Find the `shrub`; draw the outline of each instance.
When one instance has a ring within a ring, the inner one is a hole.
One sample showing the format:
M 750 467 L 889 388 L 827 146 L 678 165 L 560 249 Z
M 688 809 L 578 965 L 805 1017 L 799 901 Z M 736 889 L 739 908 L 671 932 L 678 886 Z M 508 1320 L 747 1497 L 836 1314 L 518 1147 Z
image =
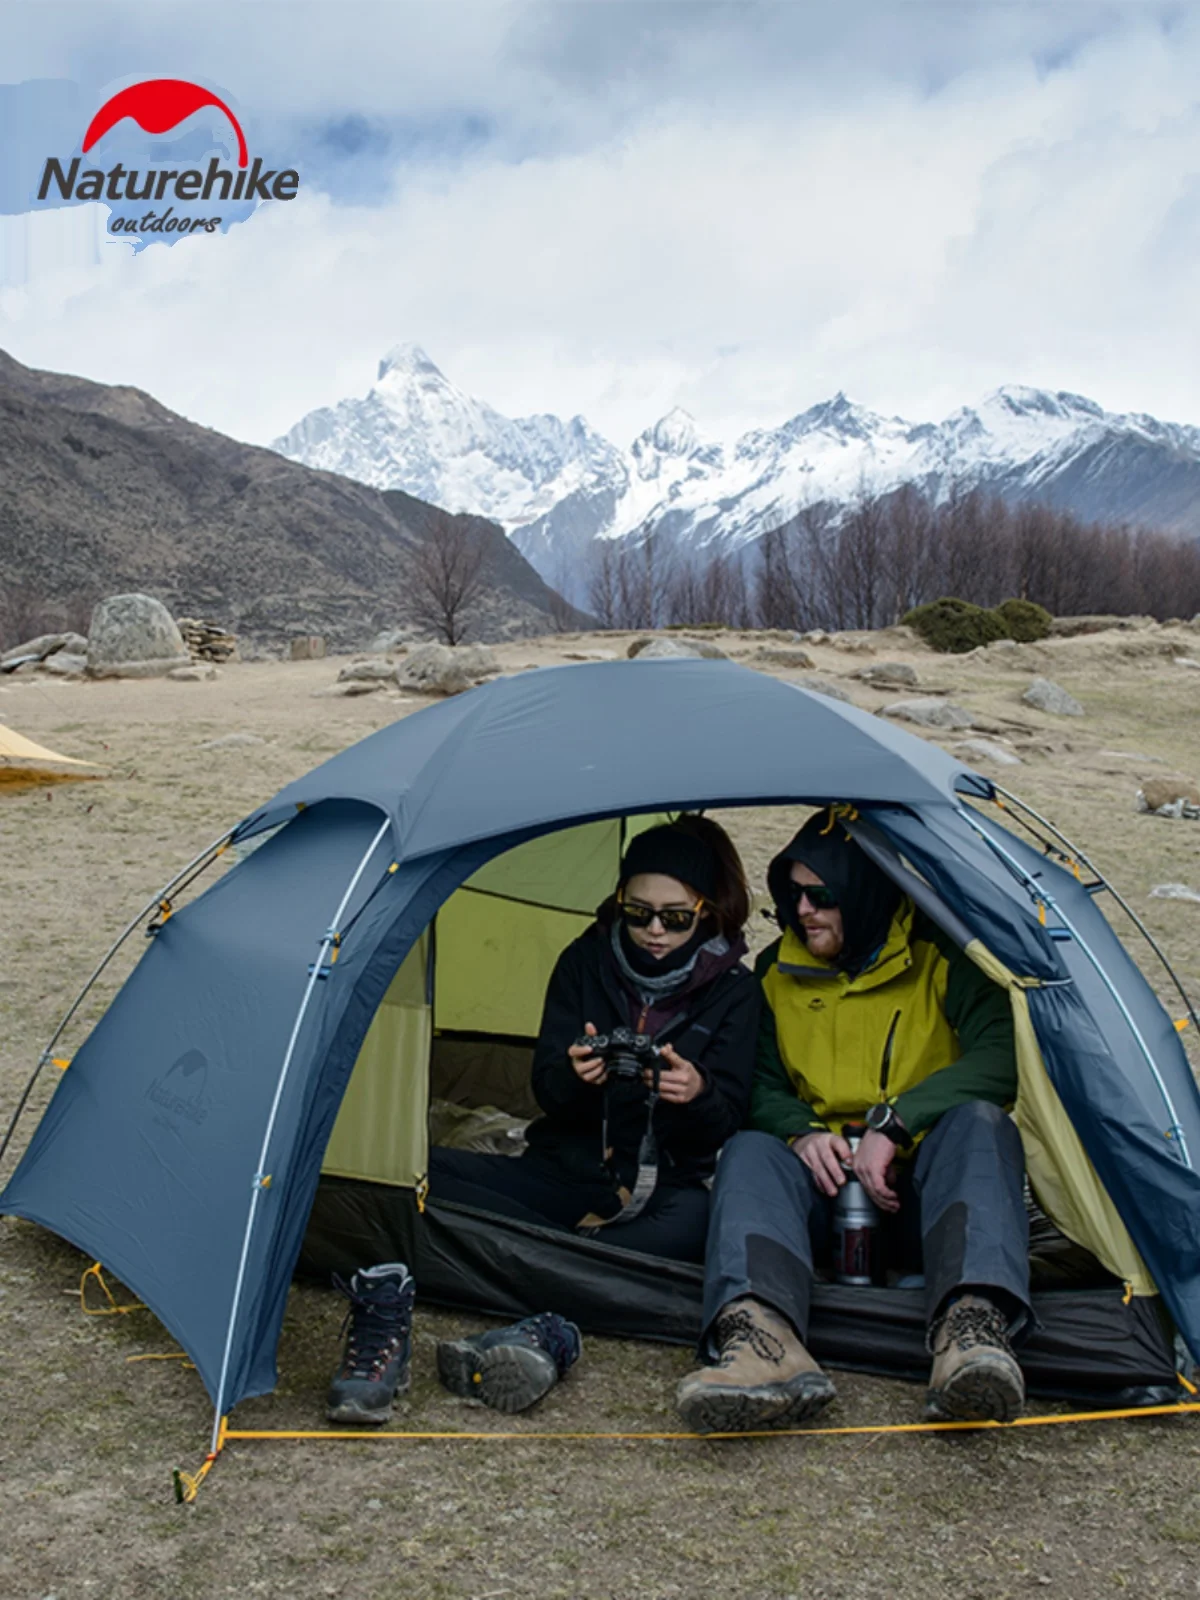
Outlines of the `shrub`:
M 913 608 L 900 619 L 901 623 L 913 627 L 924 642 L 934 650 L 943 653 L 962 653 L 1008 636 L 1006 626 L 995 613 L 950 596 Z
M 1018 642 L 1034 642 L 1046 638 L 1051 632 L 1052 618 L 1051 613 L 1039 604 L 1024 599 L 1012 598 L 1004 601 L 994 608 L 994 612 L 1004 627 L 1006 636 Z

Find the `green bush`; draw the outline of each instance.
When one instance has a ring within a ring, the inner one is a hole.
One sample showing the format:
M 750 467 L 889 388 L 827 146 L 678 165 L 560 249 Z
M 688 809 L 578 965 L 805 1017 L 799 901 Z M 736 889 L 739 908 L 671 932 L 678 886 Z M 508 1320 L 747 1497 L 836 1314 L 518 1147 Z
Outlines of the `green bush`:
M 1035 642 L 1045 638 L 1051 633 L 1052 614 L 1043 607 L 1029 600 L 1013 598 L 1004 601 L 994 608 L 994 612 L 999 618 L 1008 637 L 1018 642 Z
M 962 653 L 1008 636 L 1007 627 L 994 612 L 952 597 L 945 597 L 912 609 L 900 619 L 903 624 L 913 627 L 923 641 L 936 651 L 943 653 Z

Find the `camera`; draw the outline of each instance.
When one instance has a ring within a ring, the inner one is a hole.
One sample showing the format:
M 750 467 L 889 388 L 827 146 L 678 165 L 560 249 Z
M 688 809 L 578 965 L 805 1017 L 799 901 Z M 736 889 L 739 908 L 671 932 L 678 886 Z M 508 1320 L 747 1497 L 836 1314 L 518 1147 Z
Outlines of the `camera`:
M 582 1036 L 575 1041 L 578 1046 L 587 1046 L 592 1053 L 602 1058 L 610 1075 L 616 1078 L 638 1079 L 645 1068 L 654 1065 L 661 1053 L 650 1035 L 636 1032 L 626 1027 L 616 1027 L 608 1035 Z

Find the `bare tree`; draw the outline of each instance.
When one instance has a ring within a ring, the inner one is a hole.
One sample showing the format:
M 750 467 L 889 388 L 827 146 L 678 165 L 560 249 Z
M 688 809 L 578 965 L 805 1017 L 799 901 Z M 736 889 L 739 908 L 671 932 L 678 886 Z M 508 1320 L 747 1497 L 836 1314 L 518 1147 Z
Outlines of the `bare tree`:
M 410 612 L 414 621 L 431 628 L 449 645 L 454 646 L 464 638 L 473 613 L 485 590 L 486 545 L 482 537 L 471 525 L 470 519 L 439 511 L 434 518 L 429 532 L 415 552 L 411 570 Z
M 589 608 L 607 631 L 617 628 L 620 597 L 618 578 L 619 557 L 613 540 L 597 539 L 592 547 L 590 566 L 587 579 L 587 597 Z

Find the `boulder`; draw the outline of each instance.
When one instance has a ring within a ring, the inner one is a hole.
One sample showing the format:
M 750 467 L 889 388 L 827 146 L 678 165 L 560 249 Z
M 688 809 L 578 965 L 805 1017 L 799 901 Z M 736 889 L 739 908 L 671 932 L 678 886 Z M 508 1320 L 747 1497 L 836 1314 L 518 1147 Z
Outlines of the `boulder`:
M 633 640 L 628 647 L 626 654 L 628 659 L 663 659 L 686 658 L 727 659 L 726 653 L 709 641 L 658 635 L 643 635 Z
M 86 654 L 87 642 L 77 634 L 62 632 L 38 636 L 8 650 L 0 656 L 0 663 L 18 660 L 44 660 L 54 653 L 67 649 L 77 654 Z
M 1157 778 L 1145 781 L 1137 793 L 1136 801 L 1138 810 L 1164 817 L 1193 819 L 1200 818 L 1200 786 L 1183 779 Z
M 824 629 L 813 629 L 799 634 L 800 642 L 816 646 L 828 644 L 830 640 L 830 634 Z
M 134 593 L 110 597 L 100 602 L 92 613 L 87 652 L 88 672 L 94 677 L 142 678 L 165 675 L 175 668 L 189 666 L 191 659 L 177 627 L 164 605 L 150 596 Z
M 1013 766 L 1023 764 L 1021 758 L 1012 751 L 997 743 L 984 739 L 970 739 L 957 742 L 954 746 L 955 752 L 964 760 L 985 760 L 1001 766 Z
M 78 678 L 85 675 L 88 663 L 86 654 L 69 653 L 64 649 L 55 652 L 44 659 L 42 666 L 47 674 L 68 678 Z
M 167 675 L 170 680 L 182 682 L 191 682 L 210 681 L 216 679 L 218 675 L 217 668 L 210 663 L 201 661 L 188 666 L 172 669 Z
M 880 715 L 935 729 L 971 729 L 974 725 L 974 719 L 968 711 L 952 702 L 934 698 L 916 698 L 892 703 L 881 708 Z
M 359 681 L 395 681 L 395 664 L 386 660 L 376 658 L 351 663 L 340 670 L 338 676 L 338 682 Z
M 1200 903 L 1200 892 L 1180 883 L 1164 883 L 1156 886 L 1149 891 L 1150 897 L 1155 898 L 1172 899 Z
M 885 687 L 916 686 L 919 680 L 916 670 L 911 665 L 887 661 L 869 664 L 854 671 L 850 676 L 868 683 Z
M 839 633 L 831 636 L 829 642 L 834 647 L 842 651 L 850 653 L 875 654 L 875 647 L 869 638 L 860 634 L 850 633 Z
M 1039 676 L 1035 678 L 1022 696 L 1024 703 L 1049 714 L 1071 716 L 1085 716 L 1085 709 L 1075 698 L 1051 680 Z
M 777 647 L 769 646 L 758 649 L 753 657 L 754 663 L 783 670 L 810 670 L 816 665 L 808 652 L 798 647 Z
M 324 659 L 326 655 L 326 641 L 323 636 L 313 635 L 301 635 L 292 638 L 290 642 L 290 659 L 294 661 Z
M 416 646 L 394 671 L 394 680 L 399 688 L 412 692 L 447 695 L 463 692 L 485 677 L 495 674 L 499 669 L 498 660 L 489 648 L 481 645 L 451 646 L 435 643 Z
M 1051 635 L 1057 637 L 1073 637 L 1111 630 L 1130 631 L 1157 626 L 1154 618 L 1147 616 L 1124 616 L 1112 614 L 1089 614 L 1054 618 L 1051 624 Z

